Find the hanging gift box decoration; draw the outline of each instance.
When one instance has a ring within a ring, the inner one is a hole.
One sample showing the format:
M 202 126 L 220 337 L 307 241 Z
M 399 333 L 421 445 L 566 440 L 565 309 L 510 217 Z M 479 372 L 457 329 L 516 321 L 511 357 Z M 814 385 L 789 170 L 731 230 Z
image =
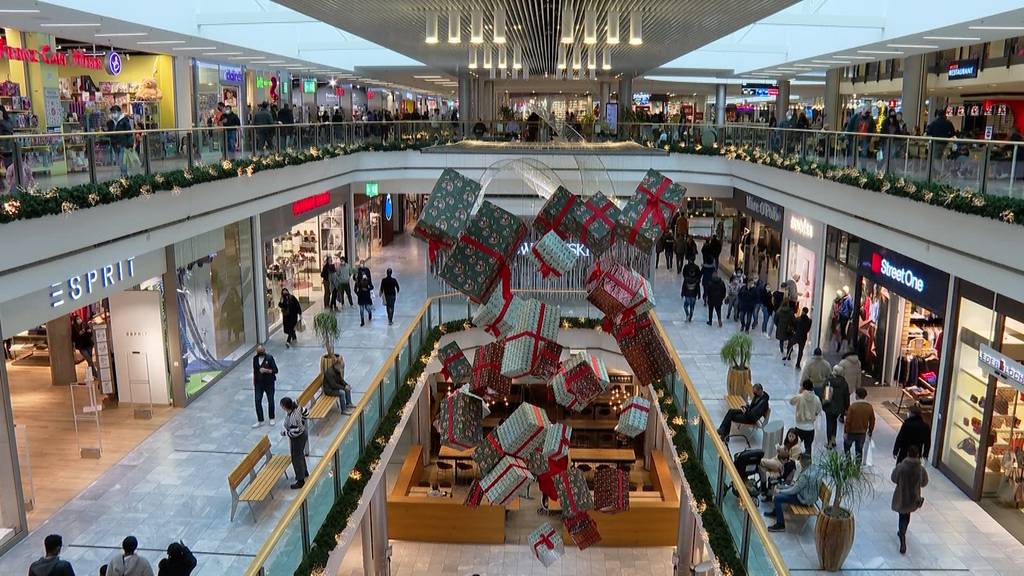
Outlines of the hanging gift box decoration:
M 456 391 L 441 400 L 436 426 L 441 438 L 441 444 L 457 449 L 466 449 L 477 445 L 483 439 L 482 428 L 482 421 L 484 414 L 484 408 L 482 400 L 477 396 Z
M 473 451 L 473 460 L 477 465 L 481 476 L 485 475 L 490 472 L 505 455 L 499 439 L 496 430 L 492 430 L 484 439 Z
M 444 346 L 440 348 L 438 355 L 442 365 L 441 372 L 442 376 L 448 381 L 458 383 L 465 382 L 471 375 L 472 371 L 472 367 L 458 343 L 453 340 Z
M 537 479 L 538 487 L 543 495 L 547 496 L 550 499 L 557 500 L 558 496 L 554 482 L 555 478 L 566 471 L 569 465 L 568 461 L 568 457 L 563 457 L 559 458 L 547 458 L 547 467 L 546 471 L 535 475 Z
M 523 300 L 518 296 L 514 295 L 506 299 L 501 290 L 494 290 L 488 300 L 479 307 L 472 321 L 475 326 L 483 327 L 485 331 L 496 338 L 500 338 L 510 333 L 518 316 Z
M 464 506 L 471 508 L 476 508 L 481 504 L 484 495 L 483 490 L 478 480 L 474 480 L 470 486 L 466 497 L 464 501 Z
M 613 334 L 638 383 L 643 386 L 652 384 L 675 372 L 675 366 L 663 341 L 660 337 L 649 314 L 645 313 L 628 320 L 621 319 L 614 328 Z
M 685 187 L 674 183 L 656 170 L 649 170 L 638 186 L 634 195 L 623 207 L 617 221 L 617 235 L 628 243 L 647 253 L 652 251 L 656 242 L 667 229 L 672 216 L 682 205 L 686 191 Z
M 474 393 L 478 394 L 491 401 L 508 396 L 511 390 L 512 379 L 502 374 L 501 370 L 506 348 L 504 341 L 494 341 L 479 347 L 474 354 L 474 362 L 471 369 L 470 382 L 470 388 Z
M 626 471 L 609 467 L 598 469 L 595 473 L 595 493 L 594 498 L 596 510 L 606 513 L 626 512 L 629 508 L 629 492 L 630 488 L 629 475 Z
M 545 203 L 533 221 L 533 227 L 538 233 L 545 234 L 553 230 L 562 240 L 568 240 L 572 237 L 577 236 L 579 229 L 579 224 L 576 217 L 576 212 L 579 208 L 580 199 L 565 188 L 560 185 Z
M 634 438 L 646 430 L 650 408 L 650 402 L 639 396 L 635 396 L 628 399 L 624 405 L 615 429 L 617 433 Z
M 534 480 L 523 460 L 505 455 L 499 462 L 480 482 L 481 487 L 490 502 L 496 505 L 505 505 L 517 496 L 521 488 L 529 482 Z
M 413 231 L 413 235 L 428 242 L 430 262 L 435 262 L 438 251 L 450 248 L 454 245 L 470 220 L 471 213 L 479 198 L 481 187 L 479 183 L 464 176 L 452 169 L 445 169 L 436 183 L 422 210 L 420 217 Z
M 606 257 L 594 262 L 585 283 L 587 294 L 587 300 L 604 313 L 607 317 L 614 318 L 629 310 L 633 316 L 653 308 L 654 302 L 650 286 L 643 277 L 624 266 Z
M 616 242 L 616 223 L 620 215 L 620 210 L 611 199 L 599 192 L 580 202 L 574 213 L 575 223 L 579 231 L 580 242 L 589 249 L 593 257 L 598 257 L 606 251 Z
M 579 255 L 562 239 L 554 231 L 550 231 L 531 247 L 530 254 L 538 266 L 541 276 L 545 279 L 551 276 L 560 277 L 571 269 Z
M 502 361 L 501 374 L 513 378 L 533 374 L 544 359 L 557 366 L 562 347 L 556 343 L 559 327 L 559 307 L 551 308 L 546 304 L 534 299 L 530 299 L 523 302 L 513 331 L 505 340 L 506 347 Z
M 527 403 L 522 403 L 497 429 L 498 436 L 502 447 L 507 454 L 514 456 L 525 456 L 530 452 L 540 447 L 544 440 L 544 429 L 550 422 L 545 412 L 537 406 Z
M 509 263 L 526 236 L 527 228 L 517 216 L 485 200 L 480 208 L 472 218 L 445 260 L 440 276 L 476 304 L 486 302 L 499 282 L 503 298 L 511 298 L 511 274 Z
M 563 518 L 563 523 L 573 540 L 579 550 L 584 550 L 600 542 L 601 538 L 596 522 L 587 512 L 582 512 L 572 516 L 567 516 Z
M 553 528 L 548 523 L 544 523 L 532 532 L 528 538 L 530 544 L 534 555 L 545 567 L 549 567 L 559 558 L 564 554 L 564 545 L 561 536 L 560 529 Z
M 557 404 L 580 413 L 596 398 L 609 387 L 609 378 L 604 361 L 589 352 L 578 352 L 562 363 L 560 371 L 554 375 L 550 382 Z
M 574 467 L 571 467 L 554 478 L 554 483 L 563 514 L 574 515 L 587 510 L 593 509 L 594 505 L 593 496 L 588 486 L 583 472 Z
M 542 455 L 546 458 L 553 458 L 557 459 L 567 457 L 569 453 L 570 440 L 572 432 L 572 428 L 564 424 L 557 423 L 547 426 L 545 433 L 545 438 L 542 450 Z

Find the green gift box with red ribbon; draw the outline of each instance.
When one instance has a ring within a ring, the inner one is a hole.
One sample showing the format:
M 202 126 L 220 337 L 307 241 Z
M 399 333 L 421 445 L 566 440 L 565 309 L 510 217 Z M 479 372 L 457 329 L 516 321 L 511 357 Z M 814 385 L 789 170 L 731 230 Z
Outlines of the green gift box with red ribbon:
M 579 231 L 579 224 L 576 213 L 581 203 L 581 199 L 560 185 L 537 214 L 533 222 L 533 227 L 538 233 L 543 234 L 553 231 L 563 240 L 567 240 L 578 235 Z
M 620 434 L 633 438 L 644 432 L 646 428 L 651 405 L 649 401 L 639 396 L 635 396 L 628 399 L 623 406 L 615 431 Z
M 545 433 L 545 439 L 542 447 L 541 454 L 545 459 L 545 466 L 547 457 L 557 459 L 568 457 L 572 432 L 572 428 L 566 424 L 556 423 L 548 426 Z
M 558 365 L 562 349 L 556 342 L 559 329 L 559 307 L 553 307 L 534 299 L 529 299 L 523 302 L 513 330 L 505 339 L 505 348 L 501 371 L 503 375 L 514 378 L 533 374 L 542 375 Z
M 551 277 L 560 277 L 571 269 L 578 258 L 578 254 L 554 231 L 550 231 L 531 247 L 530 254 L 536 264 L 543 279 Z
M 442 365 L 441 374 L 447 380 L 456 383 L 462 383 L 469 379 L 472 373 L 472 367 L 458 343 L 453 340 L 439 349 L 438 357 Z
M 686 188 L 673 182 L 656 170 L 650 169 L 638 186 L 634 195 L 623 207 L 619 216 L 616 227 L 618 237 L 646 253 L 651 253 L 656 242 L 667 229 L 672 216 L 683 204 Z
M 483 401 L 478 397 L 460 391 L 456 391 L 441 400 L 438 418 L 435 424 L 440 436 L 441 444 L 459 450 L 474 447 L 483 439 L 482 424 L 484 413 Z
M 503 375 L 501 371 L 504 355 L 506 350 L 504 341 L 495 341 L 478 347 L 474 355 L 474 361 L 471 369 L 470 382 L 470 388 L 475 394 L 479 394 L 488 400 L 496 400 L 508 396 L 511 390 L 512 379 Z
M 629 492 L 630 488 L 629 475 L 626 471 L 610 467 L 598 469 L 595 473 L 594 483 L 595 487 L 594 495 L 595 509 L 605 513 L 613 513 L 627 511 L 629 507 Z
M 584 410 L 592 401 L 609 387 L 609 377 L 604 361 L 589 352 L 581 352 L 573 355 L 562 364 L 560 370 L 550 381 L 556 402 L 560 405 L 577 412 Z
M 620 216 L 620 211 L 613 201 L 599 192 L 589 197 L 581 198 L 574 213 L 574 217 L 580 242 L 589 249 L 593 257 L 599 257 L 615 243 L 617 223 Z
M 418 221 L 413 231 L 413 235 L 427 242 L 429 246 L 430 262 L 434 261 L 438 252 L 452 247 L 466 227 L 480 194 L 481 188 L 480 184 L 449 168 L 442 172 L 425 204 Z
M 574 467 L 570 467 L 553 479 L 558 498 L 563 514 L 574 515 L 594 508 L 593 496 L 588 486 L 583 472 Z
M 485 475 L 490 472 L 505 455 L 499 439 L 496 430 L 492 430 L 476 448 L 473 453 L 473 460 L 477 465 L 481 475 Z
M 564 545 L 561 535 L 561 530 L 553 527 L 547 523 L 544 523 L 529 534 L 528 540 L 534 555 L 545 567 L 549 567 L 559 558 L 564 554 Z
M 483 330 L 496 338 L 500 338 L 510 333 L 514 328 L 514 324 L 518 316 L 523 300 L 518 296 L 513 294 L 510 298 L 505 298 L 502 290 L 495 290 L 487 301 L 479 307 L 472 320 L 474 325 L 485 328 Z
M 631 318 L 617 317 L 612 333 L 618 344 L 638 383 L 643 386 L 649 385 L 662 379 L 675 371 L 675 367 L 665 343 L 660 336 L 649 313 L 644 313 Z
M 496 505 L 503 505 L 507 504 L 516 497 L 522 487 L 534 479 L 524 462 L 518 458 L 505 455 L 494 468 L 480 480 L 480 486 L 490 502 Z
M 491 297 L 492 291 L 500 283 L 503 298 L 511 298 L 511 273 L 509 264 L 527 234 L 527 228 L 518 217 L 485 200 L 445 259 L 440 275 L 444 280 L 478 304 L 485 302 Z
M 503 422 L 497 427 L 497 433 L 502 447 L 506 454 L 513 456 L 524 458 L 542 445 L 545 437 L 545 428 L 550 422 L 544 410 L 532 404 L 524 402 Z

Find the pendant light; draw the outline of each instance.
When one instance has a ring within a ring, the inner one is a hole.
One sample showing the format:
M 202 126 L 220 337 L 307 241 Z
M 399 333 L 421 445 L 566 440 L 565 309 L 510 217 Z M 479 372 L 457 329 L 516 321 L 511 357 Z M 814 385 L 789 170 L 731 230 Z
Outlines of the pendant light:
M 596 47 L 591 47 L 586 51 L 588 51 L 587 58 L 587 68 L 590 70 L 596 70 L 597 66 L 597 58 Z
M 493 70 L 493 64 L 492 51 L 490 47 L 483 47 L 483 67 L 490 70 Z
M 503 7 L 498 7 L 494 13 L 493 40 L 494 44 L 500 45 L 506 43 L 506 15 Z
M 608 47 L 604 47 L 602 55 L 602 70 L 610 70 L 611 66 L 610 51 Z
M 468 69 L 478 69 L 478 56 L 476 47 L 470 47 L 469 54 L 469 58 Z
M 461 41 L 461 12 L 457 9 L 450 9 L 448 17 L 448 44 L 459 44 Z
M 505 45 L 500 45 L 498 48 L 498 57 L 497 68 L 500 70 L 504 70 L 508 67 L 507 56 L 507 49 Z
M 483 11 L 479 9 L 474 9 L 471 13 L 471 35 L 470 42 L 473 44 L 482 44 L 484 39 Z
M 573 44 L 574 15 L 571 3 L 571 0 L 566 0 L 566 2 L 562 12 L 561 31 L 561 43 L 566 44 Z
M 425 43 L 430 44 L 437 44 L 439 40 L 438 31 L 438 15 L 435 13 L 428 13 L 426 19 Z
M 573 47 L 572 54 L 572 70 L 580 70 L 582 66 L 581 65 L 581 56 L 580 47 Z
M 595 10 L 592 7 L 584 11 L 584 43 L 588 45 L 593 45 L 597 43 L 597 15 Z
M 620 14 L 618 8 L 609 8 L 606 15 L 607 23 L 607 28 L 606 43 L 609 45 L 617 45 L 620 40 Z
M 513 70 L 518 70 L 523 68 L 522 61 L 522 52 L 521 45 L 518 44 L 513 47 L 513 61 L 512 66 Z
M 640 11 L 636 10 L 630 12 L 630 32 L 629 45 L 640 45 L 643 43 L 642 20 L 642 15 Z
M 567 65 L 567 46 L 560 44 L 558 50 L 558 56 L 557 69 L 562 70 L 566 69 Z

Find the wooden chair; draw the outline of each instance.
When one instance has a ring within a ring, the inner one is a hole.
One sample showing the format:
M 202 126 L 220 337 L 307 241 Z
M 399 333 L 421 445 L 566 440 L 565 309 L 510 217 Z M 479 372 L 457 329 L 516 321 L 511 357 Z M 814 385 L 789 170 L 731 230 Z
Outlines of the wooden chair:
M 474 468 L 472 464 L 465 462 L 456 462 L 455 467 L 454 476 L 455 484 L 458 484 L 458 475 L 460 471 L 464 473 L 464 478 L 470 478 L 472 472 Z
M 438 461 L 435 465 L 437 473 L 438 481 L 442 477 L 447 474 L 453 474 L 453 481 L 454 479 L 454 468 L 452 464 L 448 462 Z
M 251 502 L 261 502 L 269 496 L 273 498 L 272 490 L 281 475 L 288 477 L 287 469 L 291 461 L 289 455 L 273 455 L 270 450 L 271 446 L 268 436 L 265 435 L 232 471 L 228 476 L 228 482 L 232 497 L 229 520 L 232 521 L 239 501 L 246 502 L 256 522 L 256 515 Z M 248 483 L 239 493 L 239 488 L 246 478 L 250 479 Z

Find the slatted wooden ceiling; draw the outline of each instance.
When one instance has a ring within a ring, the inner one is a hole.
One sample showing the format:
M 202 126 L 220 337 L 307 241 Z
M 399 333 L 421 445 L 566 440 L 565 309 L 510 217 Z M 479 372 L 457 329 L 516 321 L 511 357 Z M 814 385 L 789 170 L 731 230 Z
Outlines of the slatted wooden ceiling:
M 584 10 L 596 9 L 598 16 L 598 67 L 606 33 L 606 12 L 609 6 L 620 9 L 620 44 L 610 47 L 613 73 L 626 72 L 638 74 L 648 71 L 748 24 L 794 4 L 796 0 L 380 0 L 374 3 L 363 0 L 277 0 L 281 4 L 406 55 L 435 68 L 454 72 L 468 63 L 470 43 L 471 10 L 482 7 L 485 15 L 486 45 L 496 52 L 490 43 L 492 15 L 495 8 L 502 6 L 506 9 L 509 66 L 512 60 L 512 45 L 521 44 L 524 58 L 532 76 L 556 71 L 562 10 L 567 6 L 573 6 L 575 18 L 574 37 L 577 46 L 583 46 Z M 643 45 L 634 47 L 628 44 L 629 25 L 628 15 L 631 10 L 640 10 L 643 15 Z M 447 43 L 448 13 L 451 8 L 460 8 L 462 42 L 456 46 Z M 425 45 L 425 20 L 430 12 L 438 13 L 440 43 L 433 45 Z

